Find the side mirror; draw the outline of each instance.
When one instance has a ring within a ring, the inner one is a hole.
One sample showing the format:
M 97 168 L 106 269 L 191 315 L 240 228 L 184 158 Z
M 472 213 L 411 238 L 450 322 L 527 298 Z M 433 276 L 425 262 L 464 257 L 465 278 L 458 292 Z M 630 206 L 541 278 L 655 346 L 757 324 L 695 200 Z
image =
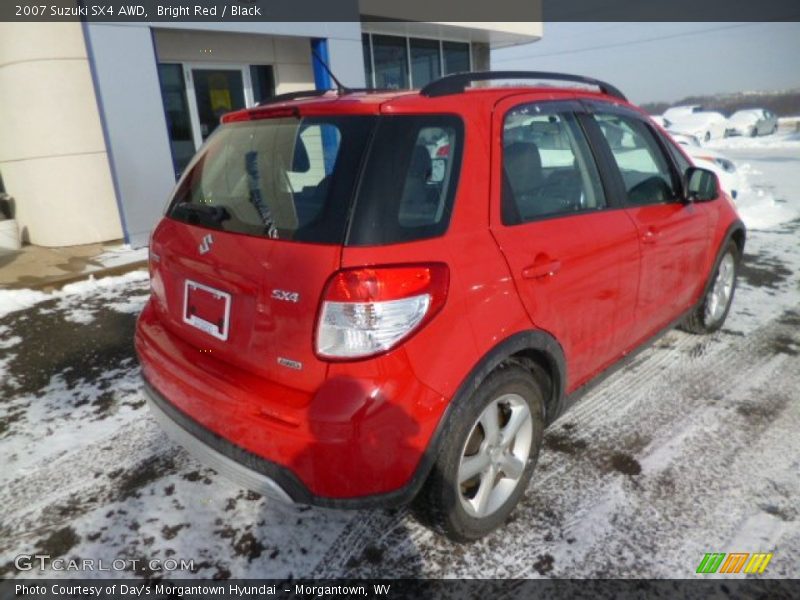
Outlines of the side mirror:
M 684 174 L 684 197 L 687 202 L 701 202 L 715 200 L 719 195 L 719 182 L 716 174 L 712 171 L 696 167 L 689 167 Z

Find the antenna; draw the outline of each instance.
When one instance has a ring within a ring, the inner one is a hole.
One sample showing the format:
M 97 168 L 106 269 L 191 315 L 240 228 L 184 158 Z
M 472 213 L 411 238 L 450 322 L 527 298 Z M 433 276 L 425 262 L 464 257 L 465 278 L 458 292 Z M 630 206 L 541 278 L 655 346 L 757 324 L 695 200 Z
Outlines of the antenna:
M 340 80 L 334 75 L 332 71 L 328 65 L 320 56 L 315 49 L 312 48 L 312 53 L 314 57 L 329 75 L 337 87 L 337 93 L 340 95 L 351 92 L 351 90 L 342 84 Z

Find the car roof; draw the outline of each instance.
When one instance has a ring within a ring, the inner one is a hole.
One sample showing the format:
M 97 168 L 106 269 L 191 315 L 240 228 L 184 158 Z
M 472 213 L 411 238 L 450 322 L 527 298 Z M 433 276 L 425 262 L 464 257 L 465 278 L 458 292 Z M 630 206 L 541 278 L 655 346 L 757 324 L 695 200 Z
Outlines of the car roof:
M 308 92 L 304 95 L 283 99 L 279 96 L 264 104 L 230 113 L 223 117 L 224 122 L 265 118 L 291 114 L 308 115 L 360 114 L 385 114 L 405 112 L 421 113 L 428 112 L 461 112 L 464 107 L 491 107 L 506 98 L 519 95 L 538 96 L 544 100 L 577 99 L 581 98 L 608 101 L 618 104 L 629 105 L 618 97 L 606 93 L 578 87 L 522 86 L 475 87 L 459 92 L 430 97 L 417 90 L 357 90 L 340 93 L 333 90 L 326 92 Z
M 336 80 L 338 91 L 308 90 L 279 95 L 258 106 L 228 114 L 223 117 L 223 122 L 295 115 L 356 114 L 377 114 L 408 111 L 414 113 L 437 112 L 463 112 L 494 105 L 504 98 L 518 94 L 540 95 L 545 99 L 586 97 L 608 99 L 613 102 L 627 104 L 627 100 L 620 90 L 606 82 L 585 76 L 555 72 L 531 71 L 472 71 L 451 74 L 432 81 L 419 90 L 377 90 L 367 89 L 355 90 L 344 87 Z M 551 81 L 566 82 L 569 87 L 548 85 L 520 86 L 492 85 L 488 83 L 499 80 Z M 600 92 L 590 92 L 574 86 L 577 85 L 596 87 Z M 482 83 L 481 87 L 469 87 L 478 82 Z

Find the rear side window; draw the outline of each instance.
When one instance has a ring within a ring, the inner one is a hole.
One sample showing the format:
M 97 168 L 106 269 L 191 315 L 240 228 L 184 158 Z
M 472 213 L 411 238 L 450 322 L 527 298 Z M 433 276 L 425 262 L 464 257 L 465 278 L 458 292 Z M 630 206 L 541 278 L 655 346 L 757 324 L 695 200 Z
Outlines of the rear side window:
M 219 128 L 190 165 L 180 183 L 168 213 L 172 218 L 221 230 L 273 238 L 321 243 L 342 243 L 346 231 L 347 219 L 360 164 L 375 118 L 350 116 L 343 118 L 283 118 L 235 123 Z
M 573 113 L 567 111 L 560 113 L 544 113 L 538 104 L 517 107 L 506 115 L 503 133 L 502 215 L 504 224 L 511 225 L 557 215 L 565 215 L 604 208 L 606 203 L 598 171 L 582 130 Z
M 635 205 L 644 205 L 671 202 L 679 196 L 678 191 L 669 162 L 652 133 L 642 121 L 615 114 L 595 114 L 594 118 L 599 126 L 610 148 L 621 174 L 626 190 L 628 203 Z
M 463 124 L 458 117 L 447 115 L 398 115 L 380 117 L 367 157 L 348 235 L 347 244 L 351 246 L 378 245 L 426 239 L 442 235 L 448 227 L 453 207 L 460 167 L 463 143 Z

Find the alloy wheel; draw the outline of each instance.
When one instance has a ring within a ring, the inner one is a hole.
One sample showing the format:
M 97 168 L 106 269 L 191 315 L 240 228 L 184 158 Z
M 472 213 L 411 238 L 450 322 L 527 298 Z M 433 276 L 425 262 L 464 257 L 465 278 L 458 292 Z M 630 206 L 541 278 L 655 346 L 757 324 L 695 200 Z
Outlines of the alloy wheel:
M 705 322 L 707 326 L 717 323 L 724 315 L 732 296 L 735 276 L 735 263 L 733 255 L 729 252 L 723 258 L 720 263 L 717 271 L 717 275 L 712 286 L 707 295 L 705 306 Z
M 533 422 L 528 404 L 520 395 L 511 393 L 500 396 L 489 403 L 474 423 L 463 448 L 457 473 L 457 492 L 462 506 L 471 517 L 481 518 L 489 516 L 503 506 L 516 489 L 527 465 L 533 437 Z

